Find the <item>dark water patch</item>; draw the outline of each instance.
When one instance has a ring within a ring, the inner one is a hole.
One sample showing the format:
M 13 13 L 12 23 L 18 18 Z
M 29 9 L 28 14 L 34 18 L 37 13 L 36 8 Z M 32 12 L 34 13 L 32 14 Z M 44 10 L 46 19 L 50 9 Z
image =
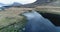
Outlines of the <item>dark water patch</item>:
M 39 12 L 42 16 L 50 20 L 54 25 L 59 26 L 60 26 L 60 15 L 48 13 L 45 13 Z

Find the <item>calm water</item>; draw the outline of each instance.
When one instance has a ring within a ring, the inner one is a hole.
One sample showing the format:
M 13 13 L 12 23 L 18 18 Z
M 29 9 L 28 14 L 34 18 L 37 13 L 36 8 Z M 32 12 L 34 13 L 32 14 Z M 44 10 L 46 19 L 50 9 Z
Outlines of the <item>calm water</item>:
M 31 11 L 33 12 L 29 12 L 23 13 L 24 17 L 25 15 L 26 17 L 28 21 L 28 22 L 25 28 L 25 32 L 57 32 L 58 31 L 59 32 L 60 28 L 60 27 L 56 27 L 51 23 L 52 22 L 47 19 L 41 16 L 42 15 L 38 13 L 35 11 Z M 59 29 L 58 30 L 58 28 L 59 28 Z

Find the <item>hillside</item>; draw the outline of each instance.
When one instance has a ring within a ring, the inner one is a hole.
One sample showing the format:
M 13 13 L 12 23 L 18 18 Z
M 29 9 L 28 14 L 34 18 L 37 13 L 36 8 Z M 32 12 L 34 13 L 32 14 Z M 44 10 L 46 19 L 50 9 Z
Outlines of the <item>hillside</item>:
M 56 6 L 60 7 L 60 0 L 58 0 L 54 2 L 47 4 L 50 6 Z
M 45 6 L 43 5 L 48 5 L 48 4 L 56 1 L 58 0 L 37 0 L 36 2 L 24 5 L 20 6 L 21 7 L 25 7 L 32 8 L 38 6 L 43 6 L 41 5 Z

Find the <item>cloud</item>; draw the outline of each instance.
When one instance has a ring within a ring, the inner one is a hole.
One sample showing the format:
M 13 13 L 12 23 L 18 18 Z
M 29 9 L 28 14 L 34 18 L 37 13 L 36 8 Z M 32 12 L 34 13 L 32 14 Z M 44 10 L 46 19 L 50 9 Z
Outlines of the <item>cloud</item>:
M 26 4 L 35 2 L 37 0 L 0 0 L 0 3 L 9 4 L 13 4 L 11 3 L 17 2 L 22 4 Z

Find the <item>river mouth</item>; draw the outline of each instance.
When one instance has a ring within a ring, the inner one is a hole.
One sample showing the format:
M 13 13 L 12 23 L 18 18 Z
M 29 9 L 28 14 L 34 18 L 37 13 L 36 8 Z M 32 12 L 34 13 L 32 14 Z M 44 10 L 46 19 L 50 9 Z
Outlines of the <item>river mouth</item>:
M 45 18 L 49 19 L 55 26 L 60 26 L 60 15 L 48 13 L 44 13 L 37 11 L 39 13 Z

